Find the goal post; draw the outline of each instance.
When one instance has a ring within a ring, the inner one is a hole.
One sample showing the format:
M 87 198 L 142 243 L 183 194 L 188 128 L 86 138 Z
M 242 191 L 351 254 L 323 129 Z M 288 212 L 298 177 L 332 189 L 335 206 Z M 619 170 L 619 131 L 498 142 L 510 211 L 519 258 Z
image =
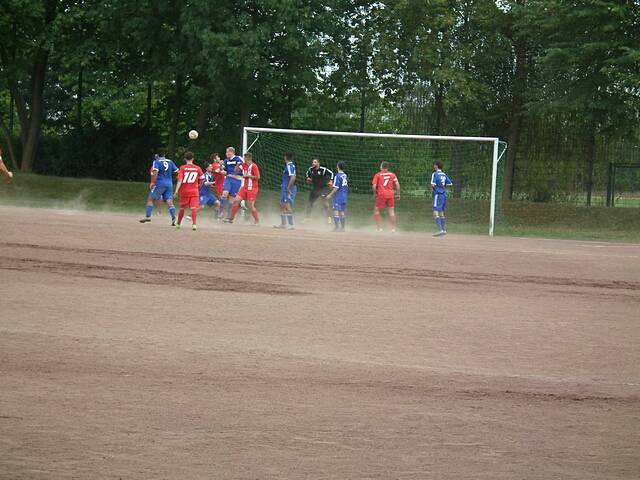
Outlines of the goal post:
M 433 161 L 441 160 L 454 184 L 451 204 L 464 204 L 469 210 L 482 209 L 478 216 L 489 224 L 489 235 L 494 236 L 497 211 L 500 205 L 502 185 L 500 179 L 502 168 L 501 160 L 507 145 L 495 137 L 449 136 L 371 133 L 244 127 L 242 142 L 243 153 L 251 150 L 262 170 L 262 184 L 269 189 L 278 189 L 284 153 L 293 153 L 298 171 L 299 185 L 304 185 L 305 173 L 313 158 L 318 158 L 324 166 L 333 170 L 338 160 L 346 161 L 351 193 L 370 195 L 370 181 L 382 161 L 389 161 L 391 170 L 398 174 L 402 189 L 402 197 L 426 198 L 431 196 L 430 179 Z

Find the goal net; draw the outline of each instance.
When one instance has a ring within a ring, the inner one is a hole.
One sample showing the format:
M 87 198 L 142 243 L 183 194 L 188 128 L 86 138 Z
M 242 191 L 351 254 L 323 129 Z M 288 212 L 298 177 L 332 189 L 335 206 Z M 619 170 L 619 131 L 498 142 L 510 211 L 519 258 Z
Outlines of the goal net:
M 261 170 L 261 189 L 279 190 L 284 165 L 283 158 L 285 153 L 293 154 L 298 176 L 299 199 L 304 198 L 306 172 L 314 159 L 320 160 L 321 165 L 334 170 L 338 161 L 345 161 L 349 183 L 349 216 L 360 213 L 368 218 L 372 207 L 371 180 L 383 160 L 389 162 L 390 170 L 397 174 L 401 187 L 402 200 L 397 207 L 400 225 L 410 229 L 419 229 L 431 215 L 431 188 L 430 183 L 433 162 L 440 160 L 454 184 L 449 193 L 447 208 L 452 228 L 456 225 L 488 229 L 491 236 L 501 216 L 502 173 L 504 162 L 502 158 L 507 145 L 496 138 L 384 134 L 297 130 L 245 127 L 243 138 L 243 152 L 251 151 Z

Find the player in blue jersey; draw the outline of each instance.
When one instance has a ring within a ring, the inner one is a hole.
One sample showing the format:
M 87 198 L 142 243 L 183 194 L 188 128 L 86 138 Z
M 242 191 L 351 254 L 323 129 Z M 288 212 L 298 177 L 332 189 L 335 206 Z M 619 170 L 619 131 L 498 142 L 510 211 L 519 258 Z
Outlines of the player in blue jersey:
M 172 225 L 175 225 L 176 215 L 176 210 L 173 203 L 173 180 L 172 176 L 179 170 L 173 161 L 166 158 L 164 149 L 160 149 L 157 156 L 154 161 L 151 169 L 150 192 L 147 200 L 145 216 L 140 222 L 145 223 L 150 222 L 153 211 L 154 201 L 165 201 L 169 207 L 169 211 L 172 221 Z
M 434 172 L 432 173 L 431 182 L 433 201 L 432 205 L 433 215 L 438 230 L 433 236 L 441 236 L 446 235 L 445 220 L 446 196 L 446 187 L 453 185 L 451 179 L 442 171 L 443 165 L 441 161 L 436 161 L 433 165 Z
M 296 180 L 296 167 L 293 161 L 293 155 L 290 153 L 285 153 L 284 157 L 285 167 L 283 173 L 281 187 L 280 207 L 281 215 L 281 225 L 275 225 L 274 228 L 286 229 L 294 230 L 294 218 L 292 208 L 297 192 L 297 188 L 295 184 Z
M 220 203 L 216 195 L 212 191 L 215 184 L 213 168 L 214 168 L 213 163 L 208 163 L 204 175 L 204 180 L 200 189 L 199 194 L 199 199 L 200 207 L 215 207 L 216 209 L 219 207 Z
M 345 171 L 345 163 L 341 161 L 337 163 L 337 173 L 334 178 L 332 191 L 327 196 L 327 200 L 333 199 L 333 207 L 334 215 L 333 219 L 335 227 L 334 226 L 334 231 L 339 232 L 345 232 L 345 215 L 348 198 L 348 180 Z
M 234 201 L 237 194 L 242 186 L 242 165 L 244 162 L 240 156 L 237 156 L 234 147 L 228 147 L 226 150 L 226 157 L 223 163 L 223 175 L 225 175 L 222 196 L 220 200 L 221 204 L 220 208 L 221 216 L 228 219 L 230 214 L 229 210 Z

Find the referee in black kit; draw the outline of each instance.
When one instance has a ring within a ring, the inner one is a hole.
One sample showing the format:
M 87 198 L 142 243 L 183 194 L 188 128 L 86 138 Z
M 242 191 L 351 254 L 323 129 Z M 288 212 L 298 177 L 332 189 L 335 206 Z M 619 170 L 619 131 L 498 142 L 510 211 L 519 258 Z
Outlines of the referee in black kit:
M 325 198 L 331 189 L 334 176 L 333 172 L 327 168 L 320 165 L 320 160 L 313 158 L 311 168 L 310 166 L 306 173 L 306 183 L 312 185 L 306 210 L 306 216 L 305 220 L 310 220 L 311 212 L 316 201 L 319 197 L 323 197 L 323 206 L 327 219 L 327 223 L 332 224 L 332 218 L 328 203 Z

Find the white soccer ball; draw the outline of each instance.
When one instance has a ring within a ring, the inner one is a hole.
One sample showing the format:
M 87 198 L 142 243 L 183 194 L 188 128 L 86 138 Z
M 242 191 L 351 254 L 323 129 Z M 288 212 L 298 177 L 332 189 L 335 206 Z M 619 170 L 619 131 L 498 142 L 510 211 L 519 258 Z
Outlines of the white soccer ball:
M 198 138 L 198 132 L 196 130 L 193 130 L 189 131 L 188 135 L 191 140 L 194 140 Z

